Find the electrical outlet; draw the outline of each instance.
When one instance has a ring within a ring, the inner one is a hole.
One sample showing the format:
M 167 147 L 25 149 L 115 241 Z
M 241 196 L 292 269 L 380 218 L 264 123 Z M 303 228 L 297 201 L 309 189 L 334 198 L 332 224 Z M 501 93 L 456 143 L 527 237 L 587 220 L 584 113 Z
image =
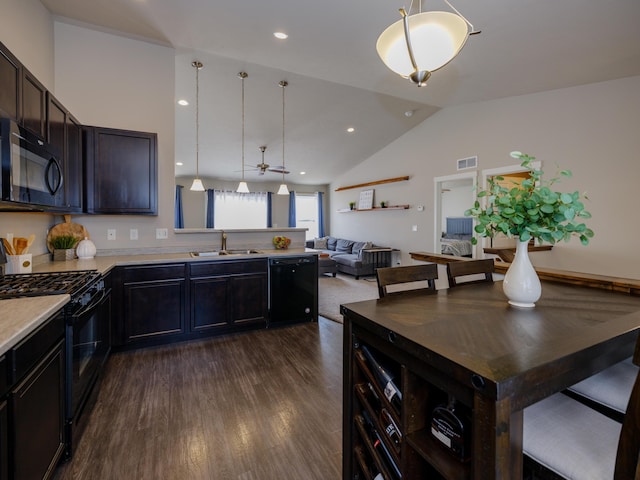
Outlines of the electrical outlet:
M 107 232 L 107 240 L 116 240 L 116 229 L 108 229 Z
M 136 229 L 130 229 L 130 240 L 138 240 L 138 230 Z
M 166 228 L 157 228 L 156 231 L 156 239 L 167 239 L 168 237 L 168 229 Z

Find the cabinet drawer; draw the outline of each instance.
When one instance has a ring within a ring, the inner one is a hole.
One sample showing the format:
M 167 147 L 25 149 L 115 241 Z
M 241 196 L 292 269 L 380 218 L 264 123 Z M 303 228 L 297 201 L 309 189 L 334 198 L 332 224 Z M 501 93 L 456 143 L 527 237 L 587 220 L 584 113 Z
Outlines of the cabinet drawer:
M 202 262 L 190 263 L 190 277 L 207 276 L 228 275 L 254 273 L 266 273 L 268 269 L 268 263 L 266 258 L 261 258 L 257 259 L 238 260 L 226 261 Z
M 23 377 L 51 348 L 58 340 L 64 336 L 64 331 L 65 325 L 63 312 L 60 312 L 21 342 L 9 352 L 9 383 L 13 384 Z
M 183 279 L 185 276 L 185 264 L 173 264 L 171 265 L 154 265 L 130 267 L 124 267 L 123 274 L 123 279 L 125 283 L 134 282 L 138 282 L 173 279 Z

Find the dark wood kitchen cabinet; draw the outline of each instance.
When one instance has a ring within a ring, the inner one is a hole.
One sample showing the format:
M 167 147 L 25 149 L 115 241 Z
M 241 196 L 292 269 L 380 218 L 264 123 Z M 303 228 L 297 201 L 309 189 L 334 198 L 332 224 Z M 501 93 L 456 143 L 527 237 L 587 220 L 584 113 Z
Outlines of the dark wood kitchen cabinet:
M 4 45 L 0 43 L 0 116 L 9 117 L 16 121 L 19 121 L 21 112 L 20 105 L 21 77 L 21 64 Z
M 141 346 L 165 342 L 177 339 L 186 332 L 186 264 L 160 264 L 120 267 L 114 272 L 112 294 L 115 319 L 112 342 L 114 346 Z
M 46 96 L 47 90 L 38 80 L 34 75 L 29 72 L 26 68 L 22 67 L 22 125 L 26 128 L 43 139 L 46 139 Z
M 82 125 L 71 113 L 67 112 L 66 127 L 67 136 L 66 141 L 65 176 L 65 198 L 67 211 L 78 213 L 83 211 L 83 167 L 82 144 Z
M 268 313 L 268 262 L 266 258 L 255 259 L 205 262 L 196 262 L 189 264 L 190 274 L 190 294 L 191 316 L 190 327 L 192 332 L 199 332 L 215 330 L 226 331 L 235 331 L 247 328 L 265 327 Z
M 48 92 L 47 97 L 47 141 L 57 150 L 63 173 L 63 193 L 59 205 L 60 209 L 66 213 L 77 213 L 82 212 L 82 193 L 83 189 L 82 164 L 82 126 L 58 100 Z
M 64 332 L 64 317 L 62 313 L 58 313 L 9 351 L 9 376 L 12 386 L 8 396 L 9 466 L 9 478 L 16 480 L 39 480 L 52 478 L 54 471 L 64 452 L 64 409 L 65 405 Z
M 84 127 L 85 177 L 85 209 L 86 213 L 108 214 L 157 215 L 157 134 L 96 127 Z

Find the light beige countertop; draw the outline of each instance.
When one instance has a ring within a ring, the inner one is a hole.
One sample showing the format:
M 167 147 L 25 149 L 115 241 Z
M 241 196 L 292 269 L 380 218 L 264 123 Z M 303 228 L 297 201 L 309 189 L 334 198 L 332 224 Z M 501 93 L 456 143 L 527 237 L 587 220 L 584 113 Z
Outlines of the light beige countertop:
M 70 295 L 57 295 L 19 298 L 0 301 L 0 355 L 4 354 L 11 348 L 17 344 L 35 330 L 44 322 L 70 301 Z
M 48 260 L 34 265 L 32 273 L 42 273 L 87 270 L 95 270 L 103 274 L 118 266 L 169 263 L 212 261 L 239 260 L 251 258 L 266 258 L 274 256 L 309 254 L 318 253 L 314 250 L 303 248 L 290 248 L 285 250 L 267 249 L 260 249 L 260 253 L 197 257 L 192 257 L 189 252 L 177 253 L 158 253 L 123 255 L 103 256 L 98 255 L 93 259 L 88 260 L 54 261 Z M 48 296 L 28 297 L 4 300 L 0 300 L 0 355 L 4 354 L 71 300 L 69 295 L 54 295 Z
M 160 263 L 238 260 L 252 258 L 266 258 L 274 256 L 283 256 L 319 253 L 315 250 L 306 248 L 291 248 L 283 250 L 269 249 L 258 249 L 262 253 L 250 254 L 240 254 L 196 257 L 192 257 L 189 252 L 177 253 L 158 253 L 123 255 L 103 256 L 98 255 L 91 260 L 49 261 L 34 265 L 33 272 L 38 273 L 57 272 L 83 270 L 96 270 L 104 274 L 117 266 L 135 265 Z

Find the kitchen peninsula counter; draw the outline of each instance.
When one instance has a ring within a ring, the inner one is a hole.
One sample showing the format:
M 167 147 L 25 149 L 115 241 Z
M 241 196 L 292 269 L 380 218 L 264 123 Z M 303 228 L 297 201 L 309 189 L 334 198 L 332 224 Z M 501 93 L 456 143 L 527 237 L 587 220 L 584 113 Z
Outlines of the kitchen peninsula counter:
M 137 253 L 106 256 L 98 254 L 95 258 L 83 260 L 78 259 L 67 261 L 47 261 L 40 263 L 34 262 L 33 273 L 41 273 L 86 270 L 96 270 L 104 275 L 115 267 L 122 266 L 170 263 L 236 260 L 256 258 L 265 258 L 276 256 L 311 254 L 318 253 L 314 250 L 305 248 L 290 248 L 288 249 L 257 249 L 262 253 L 248 254 L 240 254 L 194 257 L 188 252 L 170 253 Z
M 58 295 L 31 297 L 25 297 L 13 299 L 0 300 L 0 356 L 4 354 L 10 349 L 34 331 L 44 322 L 59 310 L 65 306 L 70 300 L 70 296 L 66 294 Z

